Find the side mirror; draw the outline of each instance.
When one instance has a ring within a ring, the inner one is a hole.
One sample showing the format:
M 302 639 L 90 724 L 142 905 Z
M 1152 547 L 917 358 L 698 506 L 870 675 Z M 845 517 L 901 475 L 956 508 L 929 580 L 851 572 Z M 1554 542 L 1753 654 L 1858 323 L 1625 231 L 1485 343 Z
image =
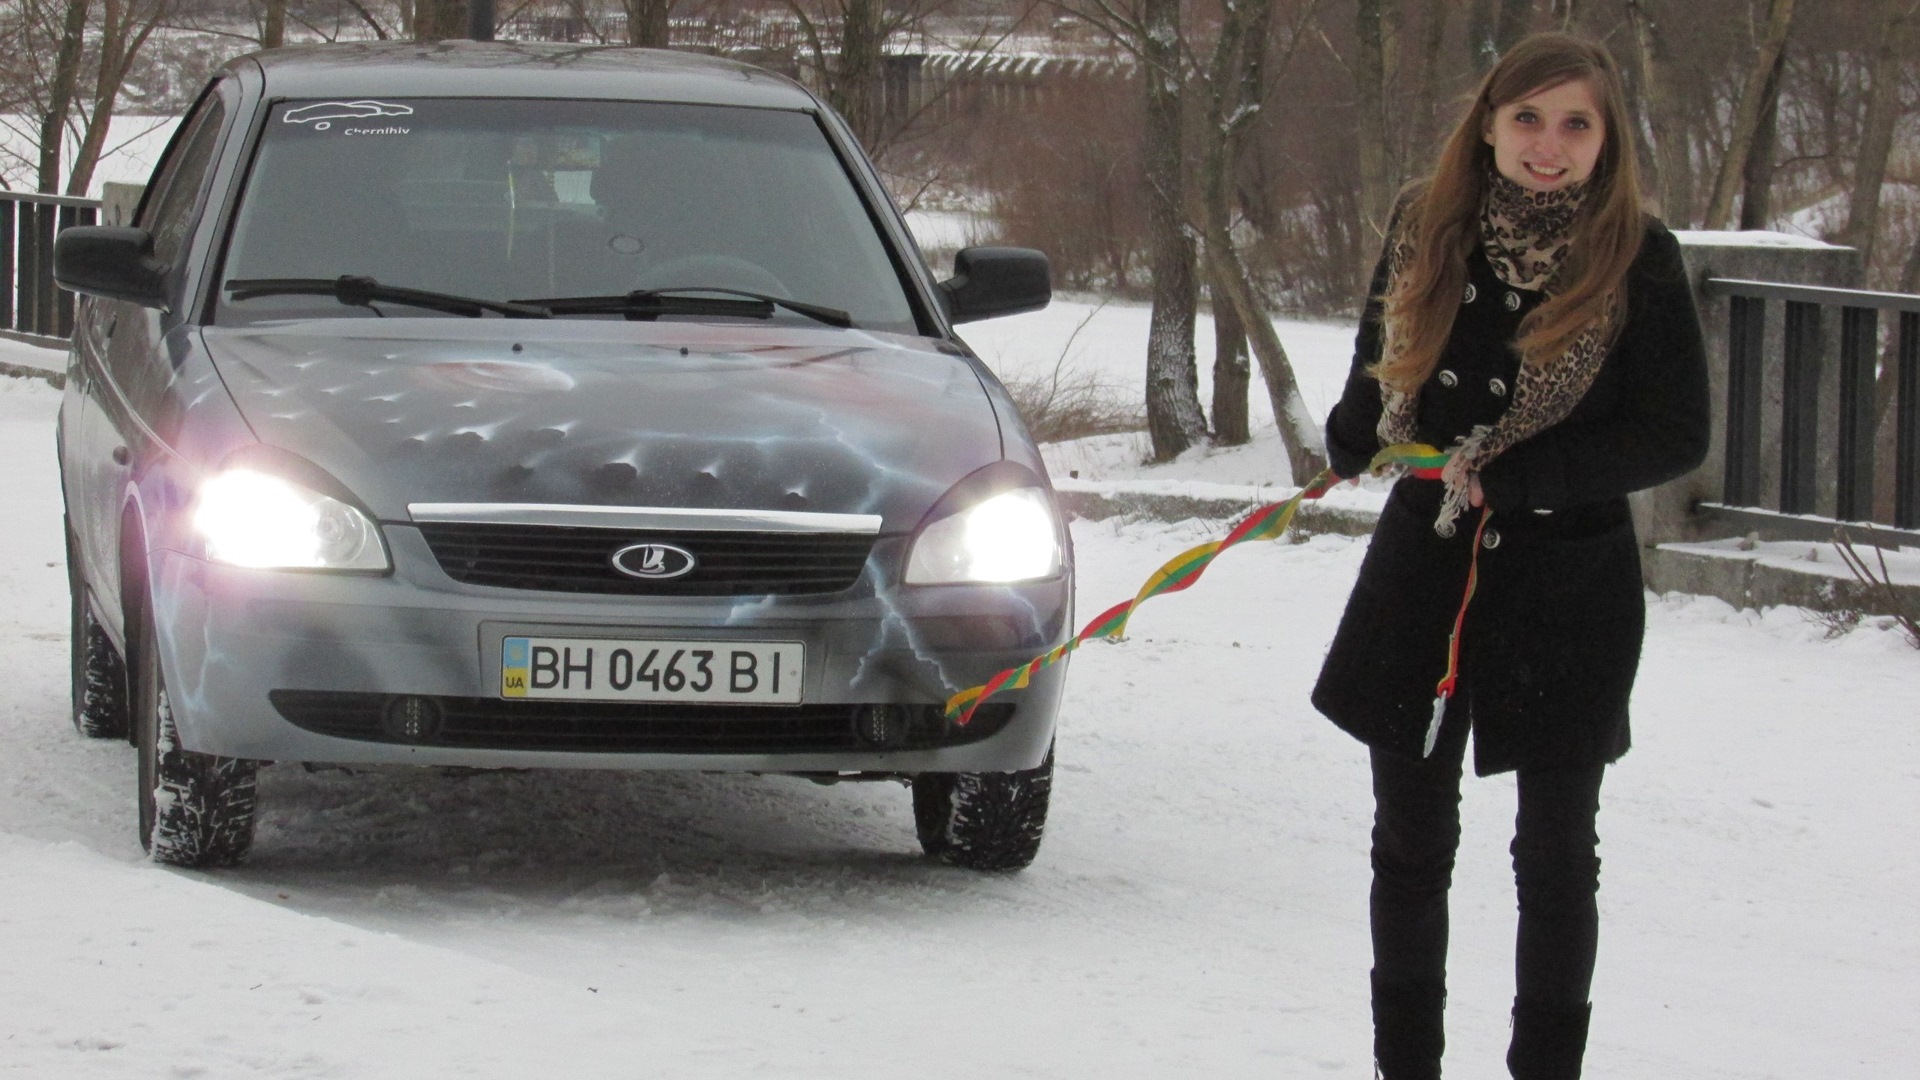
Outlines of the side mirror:
M 1047 307 L 1051 297 L 1050 265 L 1045 253 L 1031 249 L 1007 247 L 968 247 L 955 254 L 953 277 L 938 284 L 950 321 L 959 323 L 1038 310 Z
M 166 306 L 165 271 L 153 254 L 151 234 L 142 229 L 105 226 L 73 226 L 59 233 L 54 243 L 53 270 L 56 283 L 69 291 L 158 308 Z

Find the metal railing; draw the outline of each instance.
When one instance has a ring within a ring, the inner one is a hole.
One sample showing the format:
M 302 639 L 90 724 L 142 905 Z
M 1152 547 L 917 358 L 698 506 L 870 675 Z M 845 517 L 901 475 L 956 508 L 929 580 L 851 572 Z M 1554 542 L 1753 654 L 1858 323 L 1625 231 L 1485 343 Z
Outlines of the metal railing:
M 98 224 L 101 202 L 85 198 L 4 191 L 0 191 L 0 332 L 42 343 L 55 343 L 72 335 L 75 297 L 56 286 L 52 271 L 52 251 L 55 234 L 69 226 Z
M 1903 542 L 1920 542 L 1920 502 L 1920 296 L 1736 279 L 1708 278 L 1701 289 L 1706 296 L 1727 298 L 1729 311 L 1725 451 L 1722 503 L 1702 507 L 1708 512 L 1809 536 L 1821 529 L 1830 540 L 1835 523 L 1872 521 L 1875 487 L 1876 388 L 1881 364 L 1880 321 L 1883 312 L 1895 316 L 1891 345 L 1894 420 L 1892 533 Z M 1777 392 L 1779 400 L 1777 491 L 1763 490 L 1772 465 L 1762 430 L 1773 429 L 1762 409 L 1775 387 L 1769 386 L 1765 341 L 1769 302 L 1784 304 Z M 1838 372 L 1826 371 L 1828 309 L 1838 309 Z M 1832 483 L 1834 524 L 1814 519 L 1823 481 Z

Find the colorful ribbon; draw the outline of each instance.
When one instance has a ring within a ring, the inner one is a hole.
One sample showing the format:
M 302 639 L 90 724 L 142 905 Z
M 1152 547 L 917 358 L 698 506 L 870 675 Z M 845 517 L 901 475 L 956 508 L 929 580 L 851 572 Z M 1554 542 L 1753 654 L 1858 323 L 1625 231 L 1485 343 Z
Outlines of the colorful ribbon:
M 1436 696 L 1430 722 L 1423 741 L 1422 758 L 1429 757 L 1436 746 L 1448 702 L 1457 688 L 1459 656 L 1463 627 L 1468 608 L 1477 589 L 1479 556 L 1491 509 L 1483 506 L 1473 539 L 1468 575 L 1462 599 L 1449 636 L 1447 668 L 1436 686 Z
M 1303 500 L 1320 498 L 1343 480 L 1327 468 L 1314 477 L 1304 489 L 1284 502 L 1264 505 L 1251 512 L 1223 538 L 1191 549 L 1173 558 L 1152 574 L 1133 599 L 1114 605 L 1090 621 L 1075 637 L 1023 665 L 1000 672 L 984 684 L 961 691 L 947 700 L 946 716 L 964 727 L 982 702 L 1001 690 L 1026 688 L 1034 673 L 1063 659 L 1083 642 L 1096 638 L 1121 638 L 1133 611 L 1151 597 L 1191 588 L 1218 554 L 1244 541 L 1277 539 L 1285 534 Z M 1448 455 L 1425 444 L 1399 444 L 1382 450 L 1369 462 L 1368 471 L 1375 474 L 1394 466 L 1405 466 L 1419 475 L 1435 475 L 1448 461 Z

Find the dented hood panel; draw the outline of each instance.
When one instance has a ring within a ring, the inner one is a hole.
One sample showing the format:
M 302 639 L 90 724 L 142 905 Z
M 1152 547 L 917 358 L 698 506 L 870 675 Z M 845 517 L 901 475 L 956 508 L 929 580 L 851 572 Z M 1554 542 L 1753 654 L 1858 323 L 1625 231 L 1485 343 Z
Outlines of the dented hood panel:
M 883 515 L 885 532 L 908 531 L 951 484 L 1002 456 L 1001 433 L 973 361 L 916 339 L 830 329 L 665 322 L 329 319 L 262 327 L 205 329 L 205 345 L 240 410 L 261 441 L 307 458 L 339 479 L 383 521 L 406 521 L 408 503 L 489 502 L 786 510 Z

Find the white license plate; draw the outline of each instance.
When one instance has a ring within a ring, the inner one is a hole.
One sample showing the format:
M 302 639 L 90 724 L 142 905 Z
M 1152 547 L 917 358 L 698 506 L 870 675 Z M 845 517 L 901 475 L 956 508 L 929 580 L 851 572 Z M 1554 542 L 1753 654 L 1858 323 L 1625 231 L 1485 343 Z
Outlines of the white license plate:
M 687 701 L 746 704 L 793 704 L 801 701 L 804 648 L 800 642 L 768 642 L 644 640 L 506 637 L 502 646 L 501 696 L 507 698 L 643 701 Z

